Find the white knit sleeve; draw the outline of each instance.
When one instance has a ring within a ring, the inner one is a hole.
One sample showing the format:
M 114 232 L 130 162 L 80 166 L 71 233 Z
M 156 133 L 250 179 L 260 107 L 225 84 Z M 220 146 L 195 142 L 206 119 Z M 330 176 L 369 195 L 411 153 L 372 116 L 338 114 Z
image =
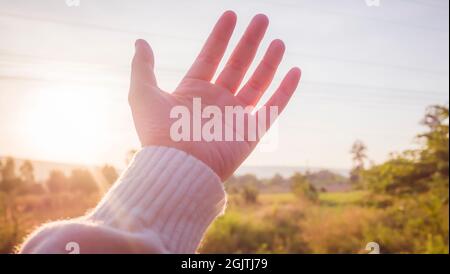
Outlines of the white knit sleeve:
M 215 218 L 223 212 L 226 204 L 226 195 L 220 179 L 212 170 L 202 162 L 180 150 L 164 147 L 146 147 L 137 153 L 129 167 L 105 196 L 88 218 L 96 222 L 122 230 L 139 232 L 148 231 L 151 236 L 157 235 L 168 252 L 175 253 L 195 253 L 205 231 Z
M 165 147 L 146 147 L 137 153 L 128 168 L 103 198 L 96 208 L 87 215 L 76 219 L 51 223 L 43 226 L 30 235 L 22 247 L 21 253 L 67 253 L 67 243 L 73 243 L 78 244 L 80 253 L 194 253 L 199 245 L 205 231 L 215 218 L 223 212 L 226 204 L 226 195 L 220 179 L 209 167 L 199 160 L 179 150 Z

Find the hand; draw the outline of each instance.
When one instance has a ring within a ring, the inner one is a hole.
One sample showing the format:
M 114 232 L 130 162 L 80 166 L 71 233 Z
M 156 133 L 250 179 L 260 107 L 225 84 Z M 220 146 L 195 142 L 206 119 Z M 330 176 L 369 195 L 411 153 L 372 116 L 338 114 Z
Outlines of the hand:
M 191 110 L 193 98 L 201 98 L 203 105 L 214 105 L 223 110 L 225 106 L 255 106 L 272 81 L 285 50 L 285 46 L 281 40 L 274 40 L 270 45 L 261 62 L 247 83 L 237 92 L 243 78 L 254 58 L 257 50 L 268 26 L 268 18 L 264 15 L 256 15 L 251 22 L 215 83 L 211 82 L 228 44 L 236 23 L 236 15 L 230 11 L 226 11 L 219 19 L 197 58 L 175 91 L 171 93 L 165 92 L 158 88 L 154 72 L 154 57 L 150 46 L 143 40 L 136 41 L 136 52 L 133 60 L 129 100 L 136 129 L 141 142 L 142 146 L 165 146 L 180 149 L 202 161 L 214 170 L 223 181 L 231 175 L 249 155 L 259 140 L 247 141 L 173 141 L 170 135 L 170 127 L 174 121 L 170 117 L 171 109 L 176 106 L 185 106 Z M 285 76 L 276 92 L 267 102 L 266 106 L 277 106 L 279 113 L 285 107 L 298 85 L 301 74 L 300 68 L 293 68 Z

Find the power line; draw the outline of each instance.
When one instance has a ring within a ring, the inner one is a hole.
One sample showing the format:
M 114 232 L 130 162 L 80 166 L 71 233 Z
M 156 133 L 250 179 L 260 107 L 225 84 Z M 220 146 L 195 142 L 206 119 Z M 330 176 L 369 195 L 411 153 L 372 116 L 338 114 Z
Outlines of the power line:
M 327 86 L 332 87 L 339 86 L 343 88 L 350 88 L 364 90 L 378 91 L 380 90 L 398 92 L 396 93 L 411 94 L 430 94 L 437 95 L 448 94 L 444 91 L 424 90 L 414 90 L 402 88 L 391 87 L 371 86 L 369 85 L 342 83 L 324 82 L 314 81 L 306 81 L 302 82 L 305 84 L 309 84 L 319 86 Z
M 146 35 L 154 37 L 154 36 L 164 38 L 178 40 L 183 40 L 195 42 L 198 42 L 199 39 L 192 38 L 185 36 L 187 37 L 176 36 L 158 33 L 154 33 L 143 31 L 139 31 L 120 28 L 114 27 L 110 27 L 96 24 L 80 22 L 71 21 L 56 19 L 52 19 L 34 16 L 27 16 L 19 14 L 8 13 L 6 12 L 0 11 L 0 16 L 25 20 L 43 22 L 57 24 L 80 28 L 84 28 L 95 29 L 109 32 L 113 32 L 129 34 L 138 35 Z
M 435 70 L 431 69 L 427 69 L 415 67 L 405 66 L 393 64 L 379 63 L 375 62 L 355 60 L 336 57 L 327 56 L 310 54 L 310 53 L 306 54 L 298 52 L 293 51 L 292 54 L 302 56 L 309 58 L 323 59 L 335 62 L 340 62 L 360 65 L 367 66 L 385 68 L 397 70 L 416 72 L 431 74 L 436 75 L 448 75 L 450 71 Z
M 334 106 L 334 107 L 345 106 L 346 108 L 353 109 L 357 108 L 387 111 L 395 109 L 404 111 L 409 110 L 423 109 L 428 105 L 442 102 L 442 98 L 427 98 L 427 101 L 433 101 L 428 103 L 423 103 L 423 99 L 414 97 L 412 98 L 408 97 L 392 98 L 392 96 L 388 97 L 362 96 L 353 96 L 350 98 L 341 94 L 332 94 L 328 93 L 322 94 L 316 92 L 312 92 L 309 88 L 307 93 L 304 87 L 298 94 L 298 96 L 319 100 L 321 102 L 315 107 L 324 107 L 328 108 Z M 0 83 L 2 79 L 29 82 L 29 81 L 48 82 L 57 82 L 66 83 L 69 81 L 61 79 L 57 81 L 37 77 L 19 76 L 2 76 L 0 73 Z M 93 81 L 77 81 L 71 80 L 68 82 L 74 82 L 80 84 L 89 84 L 90 86 L 95 85 L 103 87 L 112 83 L 109 82 Z M 110 103 L 117 102 L 121 102 L 124 100 L 109 96 L 109 100 L 114 100 Z M 124 89 L 128 89 L 128 84 L 124 85 Z M 448 97 L 447 99 L 447 105 L 448 103 Z
M 188 40 L 197 43 L 202 40 L 198 38 L 183 37 L 179 36 L 168 35 L 157 33 L 153 33 L 136 31 L 132 31 L 124 29 L 115 28 L 98 25 L 89 23 L 69 22 L 59 20 L 31 17 L 20 15 L 5 13 L 0 11 L 0 16 L 3 16 L 17 18 L 25 20 L 31 20 L 45 22 L 49 22 L 57 24 L 62 24 L 76 27 L 91 28 L 107 31 L 140 35 L 146 35 L 177 40 Z M 311 58 L 334 61 L 337 62 L 342 62 L 361 65 L 368 66 L 381 67 L 393 69 L 398 70 L 418 72 L 426 73 L 430 74 L 447 75 L 448 71 L 435 70 L 391 64 L 380 63 L 367 61 L 354 60 L 343 58 L 319 55 L 315 55 L 315 54 L 292 51 L 292 54 L 306 57 Z
M 309 86 L 323 88 L 332 88 L 349 90 L 350 89 L 358 90 L 359 93 L 378 95 L 380 91 L 396 93 L 396 95 L 400 96 L 404 96 L 404 98 L 409 98 L 421 96 L 426 96 L 420 98 L 432 98 L 429 96 L 439 96 L 447 93 L 443 91 L 431 90 L 403 89 L 405 88 L 387 87 L 366 85 L 350 83 L 341 83 L 325 82 L 305 80 L 301 82 L 303 86 Z M 114 82 L 105 80 L 94 80 L 88 81 L 69 79 L 63 79 L 66 81 L 70 81 L 80 83 L 101 83 L 105 84 L 114 85 L 119 84 L 118 82 Z M 30 80 L 59 81 L 63 81 L 62 79 L 56 80 L 40 77 L 25 76 L 25 78 Z M 165 69 L 162 73 L 168 74 L 173 76 L 176 74 L 170 69 Z M 12 76 L 8 75 L 8 77 L 16 77 Z M 17 76 L 18 78 L 23 77 L 21 76 Z M 282 80 L 280 79 L 274 79 L 277 80 Z
M 388 91 L 392 91 L 397 93 L 412 94 L 418 94 L 435 95 L 446 94 L 446 91 L 426 90 L 415 90 L 393 87 L 388 87 L 365 85 L 361 84 L 347 83 L 323 82 L 319 81 L 303 81 L 303 84 L 309 85 L 334 87 L 349 88 L 376 92 L 381 90 Z M 130 72 L 130 66 L 117 66 L 103 65 L 91 63 L 76 63 L 75 65 L 93 66 L 99 69 L 105 69 L 112 70 L 118 72 Z M 12 61 L 13 64 L 17 64 L 21 65 L 23 63 L 27 65 L 33 64 L 29 60 L 37 60 L 46 63 L 50 63 L 46 60 L 39 60 L 40 58 L 35 56 L 29 55 L 18 55 L 21 57 L 29 61 L 24 62 L 20 63 L 21 62 Z M 158 67 L 156 71 L 172 75 L 178 75 L 183 73 L 183 71 L 170 68 Z M 66 64 L 73 65 L 73 63 L 69 63 L 65 61 L 56 61 L 56 63 Z M 3 55 L 0 51 L 0 57 Z M 77 69 L 84 69 L 81 67 Z M 5 55 L 9 57 L 9 54 Z
M 434 3 L 424 2 L 416 0 L 398 0 L 404 2 L 412 3 L 416 5 L 422 6 L 439 9 L 440 10 L 448 11 L 448 5 L 441 5 Z
M 357 60 L 337 57 L 326 56 L 308 53 L 304 53 L 296 51 L 292 51 L 291 54 L 309 58 L 326 60 L 334 62 L 340 62 L 360 65 L 372 67 L 376 67 L 392 69 L 396 70 L 416 72 L 425 73 L 429 74 L 442 76 L 443 75 L 447 76 L 450 71 L 435 70 L 431 69 L 427 69 L 415 67 L 399 65 L 395 64 L 390 64 L 374 62 Z M 7 55 L 24 58 L 31 58 L 38 59 L 43 57 L 38 57 L 30 55 L 26 55 L 8 52 L 0 51 L 0 54 Z M 46 59 L 44 62 L 48 62 Z M 102 64 L 98 66 L 103 66 Z
M 334 11 L 321 9 L 313 7 L 302 7 L 296 3 L 290 2 L 273 2 L 266 0 L 258 0 L 258 3 L 263 3 L 274 6 L 283 6 L 293 8 L 298 8 L 299 11 L 302 12 L 307 9 L 320 12 L 319 13 L 336 15 L 340 16 L 344 16 L 346 18 L 352 18 L 356 19 L 361 20 L 371 21 L 377 24 L 384 24 L 403 27 L 404 28 L 408 28 L 428 30 L 439 32 L 448 33 L 448 29 L 444 29 L 436 27 L 428 26 L 413 24 L 405 22 L 398 21 L 388 20 L 382 18 L 372 17 L 370 16 L 357 14 L 338 11 Z
M 366 88 L 373 88 L 375 87 L 353 85 L 337 83 L 321 83 L 318 85 L 313 82 L 304 81 L 301 86 L 305 86 L 319 87 L 324 84 L 332 85 L 334 87 L 347 87 L 349 86 L 358 87 L 361 94 L 356 96 L 352 96 L 349 94 L 341 93 L 337 94 L 327 93 L 320 93 L 312 91 L 309 87 L 307 92 L 306 88 L 302 88 L 301 94 L 302 96 L 326 99 L 330 102 L 334 102 L 338 100 L 344 100 L 346 96 L 351 96 L 350 100 L 346 100 L 346 102 L 361 103 L 375 103 L 374 99 L 378 100 L 383 99 L 389 100 L 386 102 L 382 102 L 383 106 L 390 103 L 395 102 L 395 100 L 401 100 L 401 104 L 419 103 L 419 101 L 426 100 L 441 101 L 443 98 L 431 97 L 426 97 L 409 96 L 398 94 L 395 96 L 373 96 L 373 94 L 363 94 L 362 91 Z M 104 86 L 106 84 L 113 85 L 110 81 L 82 81 L 62 79 L 57 80 L 57 81 L 40 77 L 22 76 L 0 75 L 0 79 L 20 81 L 56 82 L 72 82 L 80 84 L 87 84 L 92 85 L 92 84 Z M 414 90 L 410 90 L 410 94 L 413 94 Z M 390 90 L 387 88 L 381 88 L 384 90 Z M 405 88 L 404 91 L 408 91 Z
M 6 12 L 0 12 L 0 16 L 18 18 L 25 20 L 29 20 L 49 22 L 57 24 L 62 24 L 76 27 L 91 28 L 107 31 L 134 34 L 165 37 L 171 39 L 179 39 L 188 40 L 196 42 L 200 39 L 190 38 L 192 37 L 182 37 L 169 35 L 158 33 L 152 33 L 125 29 L 114 27 L 110 27 L 96 24 L 79 22 L 56 19 L 52 19 L 40 17 L 10 13 Z M 361 20 L 376 21 L 377 24 L 382 23 L 395 25 L 409 28 L 424 29 L 448 33 L 448 30 L 439 28 L 395 21 L 373 17 L 369 17 L 365 15 L 360 15 L 349 13 L 334 11 L 320 9 L 308 7 L 307 9 L 318 11 L 322 13 L 338 15 L 348 17 L 352 17 Z M 263 3 L 271 5 L 293 7 L 299 8 L 301 13 L 305 8 L 293 3 L 281 2 L 274 3 L 274 2 L 263 0 L 258 0 L 258 3 Z

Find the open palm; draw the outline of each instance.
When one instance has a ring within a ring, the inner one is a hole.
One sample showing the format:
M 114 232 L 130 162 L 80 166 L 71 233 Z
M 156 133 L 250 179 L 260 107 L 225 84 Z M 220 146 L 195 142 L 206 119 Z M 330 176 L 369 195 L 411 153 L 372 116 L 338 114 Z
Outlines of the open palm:
M 154 60 L 153 53 L 149 45 L 143 40 L 136 41 L 136 52 L 132 66 L 132 73 L 129 99 L 137 132 L 142 146 L 164 146 L 176 148 L 184 151 L 202 161 L 214 170 L 222 180 L 228 178 L 248 156 L 256 145 L 258 141 L 173 141 L 170 135 L 170 127 L 174 121 L 170 117 L 171 110 L 177 106 L 185 106 L 191 110 L 193 98 L 201 98 L 202 105 L 206 106 L 213 105 L 223 110 L 226 106 L 255 106 L 272 81 L 278 66 L 281 61 L 285 48 L 282 40 L 274 40 L 270 45 L 262 60 L 247 83 L 238 91 L 244 77 L 255 56 L 260 43 L 268 26 L 268 18 L 264 15 L 255 16 L 242 37 L 223 70 L 219 75 L 215 83 L 211 82 L 228 44 L 236 23 L 236 15 L 230 11 L 226 11 L 219 19 L 197 58 L 175 91 L 171 93 L 164 92 L 158 87 L 154 73 Z M 300 79 L 300 71 L 297 67 L 289 71 L 274 94 L 265 105 L 278 107 L 279 113 L 284 108 L 295 90 Z

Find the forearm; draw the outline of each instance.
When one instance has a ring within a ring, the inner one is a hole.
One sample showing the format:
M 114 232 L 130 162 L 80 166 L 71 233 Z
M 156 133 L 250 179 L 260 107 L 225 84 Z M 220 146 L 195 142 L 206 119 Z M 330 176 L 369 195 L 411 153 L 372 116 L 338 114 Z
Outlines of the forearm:
M 222 183 L 217 175 L 207 166 L 202 162 L 183 152 L 172 148 L 160 147 L 148 147 L 141 150 L 124 173 L 92 212 L 78 219 L 47 224 L 33 233 L 23 245 L 21 252 L 26 253 L 67 253 L 65 248 L 68 242 L 74 242 L 79 245 L 81 253 L 191 253 L 195 252 L 207 228 L 216 217 L 223 212 L 226 202 L 226 198 Z

